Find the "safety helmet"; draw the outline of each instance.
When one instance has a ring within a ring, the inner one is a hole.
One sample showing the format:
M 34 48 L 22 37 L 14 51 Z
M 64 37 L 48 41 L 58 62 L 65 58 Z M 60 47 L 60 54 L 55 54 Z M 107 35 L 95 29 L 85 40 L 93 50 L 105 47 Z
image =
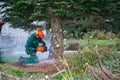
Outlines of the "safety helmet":
M 44 39 L 44 34 L 40 28 L 38 28 L 35 32 L 36 36 L 37 36 L 42 39 L 43 37 Z

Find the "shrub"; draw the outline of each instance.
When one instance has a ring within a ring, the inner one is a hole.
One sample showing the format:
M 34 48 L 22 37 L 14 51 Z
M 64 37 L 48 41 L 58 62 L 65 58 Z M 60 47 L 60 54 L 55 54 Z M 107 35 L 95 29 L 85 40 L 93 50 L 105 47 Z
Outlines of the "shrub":
M 109 39 L 110 35 L 110 32 L 107 32 L 103 30 L 104 31 L 97 30 L 88 32 L 84 35 L 84 39 Z M 113 33 L 112 34 L 112 39 L 118 38 L 117 34 Z
M 95 53 L 93 49 L 93 47 L 89 46 L 84 47 L 78 54 L 72 54 L 68 55 L 68 54 L 64 56 L 70 60 L 69 63 L 70 70 L 71 70 L 73 74 L 83 74 L 85 67 L 85 65 L 84 67 L 85 63 L 87 63 L 93 66 L 96 66 L 98 64 Z M 99 46 L 98 49 L 101 60 L 104 66 L 108 66 L 106 67 L 110 69 L 110 65 L 111 66 L 113 66 L 111 68 L 114 69 L 116 67 L 115 64 L 118 64 L 118 58 L 120 61 L 120 56 L 117 55 L 116 52 L 115 46 L 110 46 L 102 45 L 104 46 Z M 113 63 L 114 64 L 110 64 L 111 60 Z
M 110 32 L 106 32 L 105 35 L 105 39 L 109 39 L 110 37 Z M 112 39 L 118 38 L 118 36 L 114 33 L 112 33 Z
M 83 48 L 82 52 L 81 50 L 80 53 L 71 55 L 66 55 L 67 58 L 69 58 L 70 62 L 69 64 L 70 68 L 71 71 L 75 74 L 79 73 L 83 74 L 85 66 L 84 68 L 84 64 L 87 63 L 88 63 L 92 65 L 96 65 L 97 63 L 97 61 L 93 51 L 89 48 L 91 47 L 86 46 L 88 47 Z

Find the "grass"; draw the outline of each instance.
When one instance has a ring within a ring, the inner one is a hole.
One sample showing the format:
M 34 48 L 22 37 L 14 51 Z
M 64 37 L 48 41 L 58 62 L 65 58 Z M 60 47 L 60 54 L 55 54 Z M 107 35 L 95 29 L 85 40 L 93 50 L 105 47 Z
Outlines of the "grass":
M 69 78 L 65 79 L 64 79 L 63 75 L 66 75 L 66 73 L 63 73 L 59 74 L 59 75 L 52 78 L 52 80 L 72 80 L 72 79 L 67 79 Z M 75 74 L 77 75 L 73 76 L 73 80 L 79 80 L 83 80 L 83 75 L 81 75 L 77 74 L 79 75 Z M 91 80 L 89 74 L 86 74 L 85 76 L 84 74 L 85 80 Z
M 117 41 L 115 40 L 97 40 L 98 45 L 113 45 L 117 44 Z
M 115 40 L 88 40 L 90 41 L 83 39 L 84 40 L 81 39 L 79 40 L 69 40 L 63 43 L 66 45 L 68 44 L 77 42 L 81 45 L 87 45 L 91 44 L 102 45 L 116 45 L 118 41 L 118 40 L 113 39 Z
M 117 40 L 93 40 L 92 43 L 99 45 L 113 45 L 117 44 Z M 88 43 L 89 44 L 87 40 L 79 40 L 79 43 L 83 45 Z
M 63 56 L 68 60 L 69 60 L 69 66 L 73 79 L 63 79 L 65 78 L 61 75 L 64 75 L 65 77 L 65 73 L 63 73 L 54 77 L 52 80 L 83 80 L 82 78 L 84 77 L 85 79 L 86 80 L 91 80 L 89 74 L 87 75 L 86 73 L 84 76 L 85 69 L 85 63 L 87 63 L 96 68 L 99 68 L 98 61 L 97 61 L 94 49 L 94 46 L 91 46 L 87 45 L 87 41 L 86 40 L 82 40 L 79 42 L 83 42 L 81 44 L 83 43 L 83 45 L 86 45 L 83 49 L 82 48 L 78 54 L 67 54 Z M 117 69 L 119 69 L 120 65 L 120 55 L 114 53 L 116 53 L 116 48 L 118 47 L 114 46 L 111 46 L 112 45 L 113 45 L 117 44 L 117 40 L 98 40 L 96 41 L 92 41 L 99 44 L 100 46 L 98 46 L 99 54 L 99 55 L 101 59 L 102 65 L 107 69 L 111 71 L 113 71 Z M 107 46 L 104 46 L 105 44 Z M 101 46 L 102 44 L 103 46 Z M 110 45 L 110 47 L 108 46 Z
M 29 80 L 29 79 L 32 75 L 32 79 L 30 80 L 41 80 L 39 79 L 44 78 L 44 73 L 40 72 L 30 72 L 26 70 L 20 70 L 8 64 L 9 65 L 5 64 L 7 65 L 1 65 L 0 63 L 0 72 L 3 72 L 13 76 L 16 77 L 20 78 L 22 80 Z

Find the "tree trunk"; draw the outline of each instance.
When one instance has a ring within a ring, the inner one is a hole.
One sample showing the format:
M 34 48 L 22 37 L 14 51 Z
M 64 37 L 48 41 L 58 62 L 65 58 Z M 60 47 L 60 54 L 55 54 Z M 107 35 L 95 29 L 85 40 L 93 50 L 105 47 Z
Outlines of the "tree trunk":
M 61 19 L 55 16 L 52 16 L 51 21 L 51 27 L 50 31 L 52 32 L 51 44 L 52 50 L 53 48 L 53 53 L 50 53 L 50 57 L 56 59 L 63 59 L 63 37 L 62 24 Z

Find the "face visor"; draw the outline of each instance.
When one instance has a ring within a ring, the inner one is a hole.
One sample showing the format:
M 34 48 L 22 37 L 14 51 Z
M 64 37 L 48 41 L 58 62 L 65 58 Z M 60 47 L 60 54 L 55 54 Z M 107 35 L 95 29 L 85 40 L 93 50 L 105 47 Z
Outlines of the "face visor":
M 42 39 L 43 37 L 44 39 L 44 34 L 41 29 L 37 29 L 35 33 L 38 37 Z

